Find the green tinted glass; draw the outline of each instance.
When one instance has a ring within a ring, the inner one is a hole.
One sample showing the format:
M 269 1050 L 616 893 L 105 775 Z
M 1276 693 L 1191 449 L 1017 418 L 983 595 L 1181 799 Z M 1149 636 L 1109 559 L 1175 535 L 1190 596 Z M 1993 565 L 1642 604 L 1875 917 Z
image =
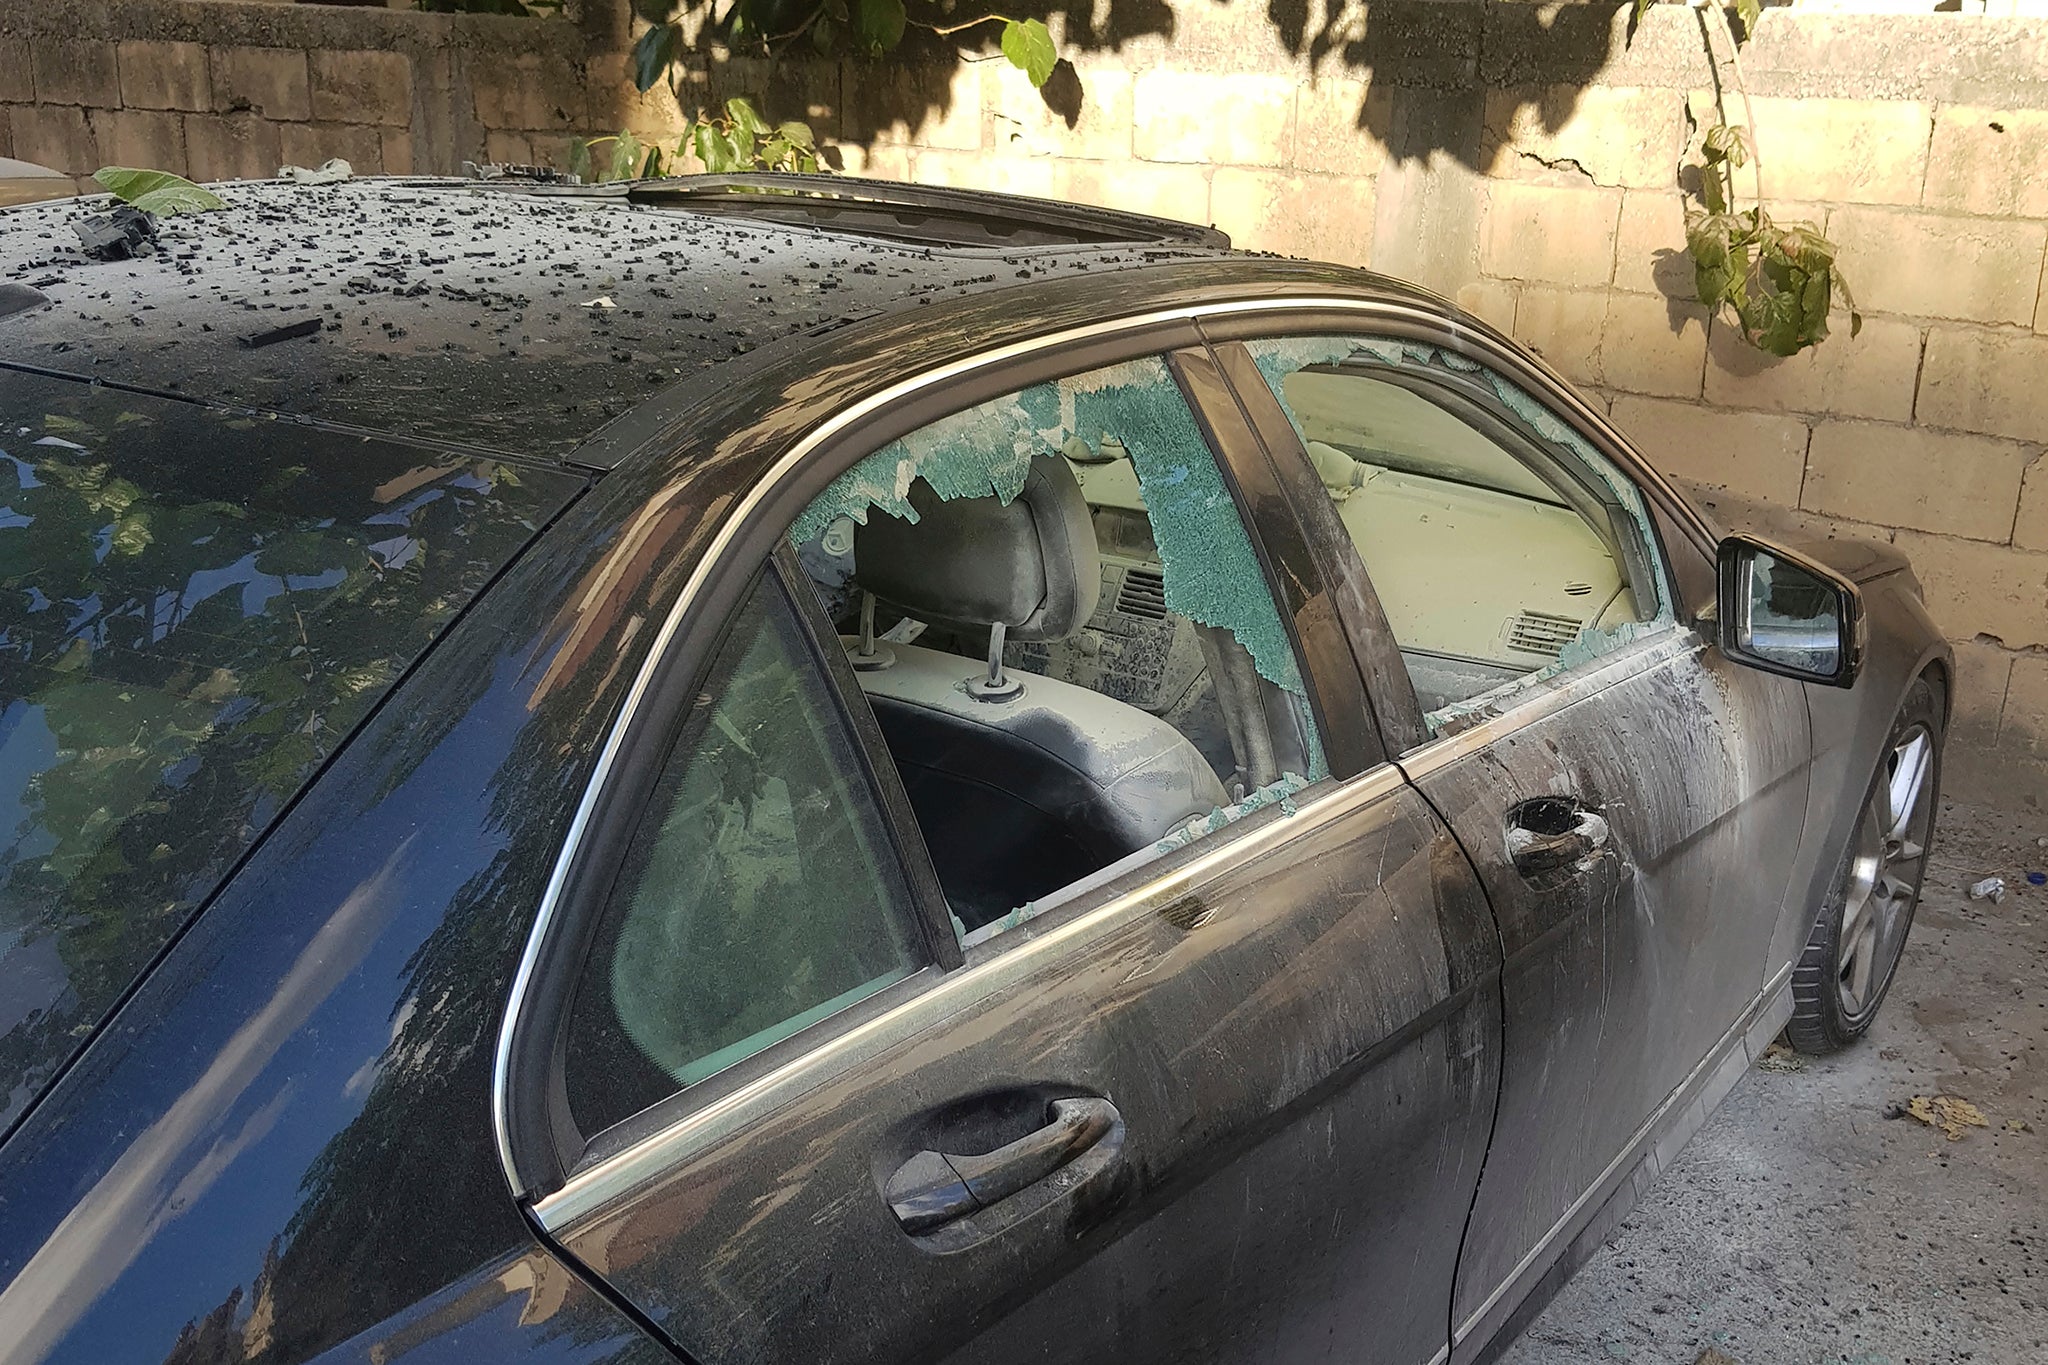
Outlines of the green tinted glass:
M 910 901 L 850 738 L 778 586 L 764 581 L 744 608 L 655 790 L 627 856 L 607 924 L 572 1013 L 567 1067 L 572 1109 L 585 1132 L 597 1132 L 685 1085 L 701 1080 L 910 974 L 920 961 L 903 909 Z

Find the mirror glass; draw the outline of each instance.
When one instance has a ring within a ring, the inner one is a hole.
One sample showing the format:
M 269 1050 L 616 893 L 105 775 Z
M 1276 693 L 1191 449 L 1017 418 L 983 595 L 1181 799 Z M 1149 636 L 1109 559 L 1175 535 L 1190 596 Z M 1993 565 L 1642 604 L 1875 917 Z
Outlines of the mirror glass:
M 1747 589 L 1742 620 L 1742 646 L 1757 658 L 1805 673 L 1828 677 L 1838 674 L 1843 664 L 1843 629 L 1841 597 L 1834 584 L 1798 566 L 1782 560 L 1759 548 L 1752 548 L 1747 556 Z

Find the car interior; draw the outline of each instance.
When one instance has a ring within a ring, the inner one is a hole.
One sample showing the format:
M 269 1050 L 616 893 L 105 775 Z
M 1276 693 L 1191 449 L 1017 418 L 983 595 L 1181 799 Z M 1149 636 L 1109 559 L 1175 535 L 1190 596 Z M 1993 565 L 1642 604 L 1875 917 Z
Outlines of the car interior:
M 1156 856 L 1173 840 L 1207 832 L 1321 775 L 1322 762 L 1293 662 L 1263 671 L 1242 637 L 1258 629 L 1287 646 L 1244 528 L 1181 397 L 1160 365 L 1151 383 L 1090 387 L 1066 380 L 920 432 L 914 457 L 899 442 L 869 458 L 881 484 L 904 487 L 894 514 L 876 503 L 850 504 L 844 479 L 820 499 L 798 554 L 834 621 L 899 772 L 963 939 L 972 942 L 1032 914 L 1046 898 Z M 1218 542 L 1236 549 L 1250 576 L 1200 620 L 1175 604 L 1214 575 Z M 1154 503 L 1178 504 L 1186 554 L 1161 554 L 1139 461 L 1155 468 Z M 958 477 L 963 468 L 1007 473 L 1015 489 Z M 1046 413 L 1074 412 L 1079 391 L 1088 420 L 1042 423 Z M 1130 427 L 1114 426 L 1123 404 Z

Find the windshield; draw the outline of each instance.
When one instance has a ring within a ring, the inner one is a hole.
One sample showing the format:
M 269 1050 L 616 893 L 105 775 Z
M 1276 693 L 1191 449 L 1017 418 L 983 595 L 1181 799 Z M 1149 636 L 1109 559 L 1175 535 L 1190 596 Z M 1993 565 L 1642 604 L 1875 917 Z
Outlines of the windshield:
M 12 1122 L 320 765 L 454 615 L 581 484 L 564 474 L 0 370 L 0 1131 Z

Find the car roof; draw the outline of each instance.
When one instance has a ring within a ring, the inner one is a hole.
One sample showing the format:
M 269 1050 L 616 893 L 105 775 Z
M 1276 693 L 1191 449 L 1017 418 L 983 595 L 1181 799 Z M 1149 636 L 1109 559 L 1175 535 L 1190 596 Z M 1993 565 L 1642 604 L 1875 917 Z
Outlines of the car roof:
M 1177 241 L 1164 222 L 981 194 L 954 208 L 988 217 L 1009 202 L 1034 219 L 1036 246 L 994 248 L 895 240 L 871 232 L 769 222 L 703 192 L 562 194 L 460 180 L 365 178 L 328 186 L 256 181 L 216 187 L 228 209 L 161 220 L 158 253 L 120 262 L 88 259 L 72 226 L 115 205 L 102 197 L 0 211 L 0 280 L 33 289 L 49 302 L 0 313 L 0 363 L 449 444 L 558 459 L 653 392 L 775 343 L 1026 281 L 1226 255 L 1216 235 L 1190 228 Z M 1063 221 L 1087 242 L 1046 243 Z M 1120 229 L 1149 240 L 1105 244 Z M 660 205 L 706 201 L 702 211 Z

